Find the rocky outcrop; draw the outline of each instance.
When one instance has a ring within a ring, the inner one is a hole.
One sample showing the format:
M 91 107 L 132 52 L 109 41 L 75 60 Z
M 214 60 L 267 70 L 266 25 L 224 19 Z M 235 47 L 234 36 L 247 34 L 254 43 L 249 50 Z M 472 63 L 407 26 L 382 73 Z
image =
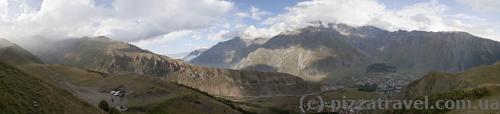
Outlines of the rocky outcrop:
M 188 69 L 176 72 L 174 74 L 167 76 L 168 79 L 174 82 L 201 90 L 213 95 L 226 96 L 249 96 L 272 95 L 292 95 L 304 93 L 311 92 L 307 85 L 301 78 L 287 74 L 283 73 L 259 72 L 255 71 L 233 70 L 229 70 L 213 68 L 206 68 L 193 66 Z
M 104 37 L 92 38 L 73 39 L 61 42 L 62 46 L 65 50 L 53 51 L 46 51 L 55 57 L 47 56 L 43 57 L 51 63 L 62 64 L 95 70 L 112 74 L 121 73 L 134 73 L 147 75 L 158 76 L 180 84 L 195 88 L 213 95 L 230 96 L 248 96 L 296 94 L 307 92 L 307 84 L 301 79 L 292 75 L 280 73 L 267 73 L 252 71 L 228 70 L 224 69 L 208 68 L 198 66 L 185 63 L 181 60 L 177 60 L 164 56 L 155 54 L 124 42 L 114 41 Z

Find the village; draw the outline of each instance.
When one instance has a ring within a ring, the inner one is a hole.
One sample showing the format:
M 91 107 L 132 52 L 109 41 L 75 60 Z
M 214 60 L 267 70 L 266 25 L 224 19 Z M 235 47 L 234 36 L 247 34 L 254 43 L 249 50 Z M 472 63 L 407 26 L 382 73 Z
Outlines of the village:
M 354 83 L 350 85 L 338 84 L 323 85 L 321 88 L 322 91 L 341 91 L 347 89 L 357 89 L 358 91 L 375 92 L 382 95 L 391 96 L 399 94 L 401 94 L 406 86 L 412 82 L 418 79 L 422 76 L 422 74 L 414 73 L 391 72 L 380 72 L 378 73 L 366 73 L 365 76 L 353 77 L 349 80 L 353 82 Z

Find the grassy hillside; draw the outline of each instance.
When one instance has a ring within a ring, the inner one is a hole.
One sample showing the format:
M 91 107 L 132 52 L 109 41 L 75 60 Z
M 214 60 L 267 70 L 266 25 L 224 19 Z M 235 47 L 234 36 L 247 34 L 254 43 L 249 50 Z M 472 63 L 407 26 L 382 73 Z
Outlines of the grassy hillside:
M 433 100 L 439 99 L 450 100 L 465 100 L 463 99 L 471 100 L 475 103 L 474 106 L 478 105 L 479 100 L 500 100 L 500 62 L 495 63 L 497 64 L 475 68 L 461 73 L 450 73 L 432 72 L 428 74 L 421 79 L 414 82 L 408 86 L 405 97 L 408 99 L 418 99 L 424 96 L 429 96 L 432 104 Z M 395 113 L 444 113 L 457 114 L 480 113 L 493 113 L 498 111 L 500 109 L 494 110 L 481 110 L 476 110 L 400 110 Z
M 408 88 L 407 95 L 412 96 L 417 96 L 428 95 L 442 92 L 446 92 L 456 90 L 460 90 L 465 88 L 474 87 L 487 84 L 500 84 L 500 62 L 496 62 L 498 63 L 492 65 L 479 67 L 459 73 L 453 73 L 431 72 L 429 73 L 421 79 L 418 80 L 409 85 Z
M 39 79 L 26 74 L 19 70 L 11 66 L 7 65 L 3 63 L 0 63 L 0 113 L 5 114 L 35 114 L 81 114 L 93 114 L 104 113 L 99 109 L 95 108 L 89 104 L 85 103 L 80 99 L 74 96 L 70 93 L 62 89 L 58 88 Z
M 22 48 L 14 44 L 13 44 L 9 46 L 0 46 L 0 61 L 4 62 L 5 63 L 19 65 L 30 63 L 42 63 L 42 61 L 35 56 L 30 53 Z
M 499 93 L 498 89 L 496 90 L 492 90 L 491 88 L 487 87 L 479 87 L 475 88 L 471 88 L 460 90 L 453 91 L 434 94 L 430 95 L 429 98 L 429 104 L 433 104 L 431 106 L 437 102 L 439 100 L 477 100 L 484 97 L 491 96 L 495 93 Z M 399 114 L 426 114 L 445 113 L 451 110 L 449 109 L 428 109 L 424 110 L 413 109 L 409 110 L 397 110 L 392 113 Z M 424 97 L 420 96 L 419 97 L 409 98 L 410 99 L 415 99 L 424 100 Z M 445 104 L 441 102 L 441 106 L 445 106 Z
M 225 114 L 237 114 L 241 112 L 218 100 L 199 92 L 186 87 L 180 86 L 159 78 L 131 73 L 115 74 L 116 75 L 107 74 L 91 70 L 77 68 L 61 65 L 31 65 L 19 67 L 28 73 L 44 79 L 46 81 L 56 84 L 61 87 L 69 90 L 74 94 L 95 106 L 102 100 L 106 100 L 111 106 L 115 106 L 119 105 L 116 99 L 114 103 L 109 99 L 110 97 L 109 92 L 113 89 L 119 87 L 123 87 L 131 93 L 125 98 L 127 100 L 123 103 L 129 106 L 129 110 L 123 113 L 129 114 L 153 113 L 172 114 L 176 113 L 197 114 L 202 113 Z

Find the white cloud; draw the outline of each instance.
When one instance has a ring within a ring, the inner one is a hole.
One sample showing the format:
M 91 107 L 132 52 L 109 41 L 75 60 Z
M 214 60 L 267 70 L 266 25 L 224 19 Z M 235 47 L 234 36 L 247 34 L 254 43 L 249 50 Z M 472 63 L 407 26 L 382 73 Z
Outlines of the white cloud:
M 13 38 L 17 38 L 33 36 L 39 36 L 59 38 L 104 35 L 123 41 L 135 41 L 164 35 L 175 31 L 191 29 L 198 29 L 208 27 L 213 23 L 218 21 L 232 9 L 233 3 L 221 0 L 150 0 L 138 2 L 135 0 L 115 0 L 112 5 L 112 8 L 99 7 L 95 6 L 93 0 L 44 0 L 41 5 L 39 11 L 23 12 L 19 12 L 15 15 L 8 14 L 17 12 L 0 13 L 2 20 L 0 20 L 0 37 Z M 0 12 L 6 12 L 5 7 L 10 5 L 11 1 L 4 0 L 0 0 Z
M 372 19 L 368 24 L 377 25 L 380 27 L 390 30 L 397 30 L 401 29 L 408 30 L 413 30 L 436 31 L 445 31 L 453 29 L 449 27 L 444 23 L 446 14 L 444 13 L 448 8 L 444 5 L 440 4 L 435 1 L 419 3 L 413 5 L 405 6 L 399 10 L 387 10 L 383 12 L 383 15 Z
M 191 30 L 179 30 L 181 31 L 176 31 L 163 35 L 148 39 L 139 40 L 139 41 L 130 42 L 130 43 L 143 49 L 148 49 L 148 50 L 158 54 L 167 55 L 178 52 L 177 50 L 184 50 L 185 47 L 176 47 L 179 45 L 173 42 L 175 42 L 184 38 L 190 38 L 194 37 L 199 34 L 198 33 L 197 31 Z
M 193 34 L 194 36 L 194 32 L 191 30 L 180 30 L 182 31 L 177 31 L 171 32 L 167 34 L 160 36 L 145 40 L 135 41 L 137 42 L 130 42 L 133 44 L 139 47 L 155 46 L 164 44 L 170 41 L 176 40 L 181 38 L 192 37 Z
M 208 36 L 206 37 L 210 40 L 220 40 L 218 41 L 225 39 L 227 34 L 231 32 L 227 30 L 222 30 L 216 33 L 206 35 Z
M 249 11 L 250 12 L 243 12 L 237 13 L 237 17 L 238 16 L 242 18 L 250 18 L 254 20 L 258 20 L 257 21 L 261 20 L 263 16 L 266 16 L 272 14 L 268 12 L 267 12 L 253 6 L 252 5 Z
M 8 14 L 7 10 L 8 6 L 8 4 L 7 0 L 0 0 L 0 24 L 1 22 L 6 20 L 6 14 Z
M 269 38 L 278 34 L 285 31 L 289 31 L 293 30 L 299 27 L 290 27 L 294 25 L 285 25 L 285 23 L 278 23 L 266 28 L 256 28 L 255 26 L 251 25 L 246 28 L 242 33 L 242 38 L 250 39 L 255 38 Z
M 487 11 L 500 12 L 500 1 L 498 0 L 456 0 L 457 2 L 470 7 L 474 9 L 474 10 L 481 11 Z
M 364 25 L 371 21 L 374 17 L 382 15 L 385 11 L 385 7 L 374 0 L 314 0 L 308 1 L 300 2 L 296 5 L 287 9 L 287 12 L 278 15 L 265 20 L 263 23 L 271 26 L 267 28 L 256 28 L 251 26 L 244 32 L 244 36 L 247 36 L 247 38 L 258 37 L 267 37 L 276 35 L 283 31 L 292 30 L 303 27 L 307 26 L 311 22 L 320 21 L 324 22 L 328 22 L 343 23 L 353 25 Z
M 310 24 L 310 22 L 321 21 L 327 23 L 343 23 L 356 26 L 371 25 L 392 31 L 401 29 L 406 30 L 440 31 L 463 31 L 472 33 L 472 34 L 493 39 L 500 40 L 499 35 L 493 31 L 499 31 L 490 25 L 483 25 L 479 22 L 471 21 L 463 21 L 468 19 L 453 18 L 455 17 L 447 13 L 448 7 L 435 0 L 404 6 L 399 9 L 387 9 L 384 4 L 380 3 L 376 0 L 312 0 L 308 1 L 300 2 L 296 5 L 287 9 L 287 12 L 278 15 L 265 20 L 263 23 L 269 25 L 269 27 L 257 28 L 251 26 L 246 29 L 243 35 L 249 38 L 262 37 L 268 37 L 276 35 L 282 32 L 304 27 Z M 462 14 L 463 18 L 468 15 Z

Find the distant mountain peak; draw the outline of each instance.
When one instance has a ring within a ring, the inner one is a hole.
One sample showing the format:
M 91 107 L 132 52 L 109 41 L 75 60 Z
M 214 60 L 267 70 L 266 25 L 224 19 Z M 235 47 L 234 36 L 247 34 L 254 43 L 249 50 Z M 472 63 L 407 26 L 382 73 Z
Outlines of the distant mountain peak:
M 187 61 L 188 61 L 188 62 L 197 57 L 203 53 L 210 48 L 206 47 L 203 47 L 205 48 L 200 48 L 190 52 L 189 54 L 182 58 L 182 60 Z
M 103 40 L 107 40 L 111 41 L 113 39 L 108 38 L 110 37 L 102 36 L 98 36 L 94 38 L 96 39 Z

